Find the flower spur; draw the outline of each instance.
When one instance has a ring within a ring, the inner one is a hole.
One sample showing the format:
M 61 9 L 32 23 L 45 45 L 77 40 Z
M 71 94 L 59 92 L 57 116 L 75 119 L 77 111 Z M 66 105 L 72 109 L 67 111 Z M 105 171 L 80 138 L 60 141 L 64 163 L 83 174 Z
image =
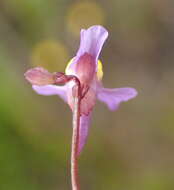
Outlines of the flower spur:
M 32 88 L 40 95 L 57 95 L 62 98 L 65 102 L 69 104 L 70 108 L 74 111 L 75 107 L 74 99 L 77 94 L 75 87 L 79 85 L 80 94 L 79 111 L 79 124 L 78 139 L 77 154 L 79 155 L 83 148 L 86 142 L 89 127 L 93 108 L 97 100 L 98 100 L 106 104 L 108 108 L 112 111 L 117 110 L 121 102 L 125 102 L 137 96 L 137 91 L 133 88 L 125 87 L 127 88 L 113 88 L 115 89 L 104 88 L 102 84 L 103 71 L 102 70 L 102 64 L 99 60 L 99 55 L 104 43 L 108 36 L 108 32 L 104 27 L 100 26 L 92 26 L 86 30 L 84 29 L 81 30 L 81 35 L 80 46 L 75 57 L 70 61 L 66 68 L 65 73 L 50 73 L 46 70 L 40 67 L 35 68 L 28 70 L 25 74 L 26 79 L 32 84 Z M 63 86 L 58 86 L 59 84 L 63 84 Z

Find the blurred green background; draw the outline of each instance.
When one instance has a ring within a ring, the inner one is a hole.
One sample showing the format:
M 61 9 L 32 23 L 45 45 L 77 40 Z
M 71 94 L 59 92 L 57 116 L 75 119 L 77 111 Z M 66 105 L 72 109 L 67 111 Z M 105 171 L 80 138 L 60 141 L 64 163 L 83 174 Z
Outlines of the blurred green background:
M 37 95 L 25 80 L 23 74 L 28 68 L 41 65 L 51 71 L 64 71 L 66 64 L 75 54 L 79 45 L 79 30 L 95 24 L 104 25 L 109 31 L 110 35 L 104 47 L 100 58 L 103 62 L 104 72 L 104 77 L 103 81 L 106 87 L 124 87 L 128 86 L 136 88 L 139 93 L 137 98 L 121 105 L 120 109 L 116 112 L 110 112 L 103 104 L 97 103 L 94 112 L 88 140 L 80 159 L 80 165 L 81 185 L 83 190 L 174 190 L 174 184 L 174 48 L 174 0 L 100 0 L 96 1 L 70 0 L 0 0 L 0 7 L 0 190 L 66 190 L 71 189 L 70 174 L 71 112 L 69 108 L 60 98 L 54 96 L 46 97 Z

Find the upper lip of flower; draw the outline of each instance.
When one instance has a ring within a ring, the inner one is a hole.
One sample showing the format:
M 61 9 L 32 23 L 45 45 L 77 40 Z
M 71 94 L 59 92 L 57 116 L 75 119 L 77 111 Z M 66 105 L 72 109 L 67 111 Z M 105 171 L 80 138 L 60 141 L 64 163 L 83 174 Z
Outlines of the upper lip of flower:
M 75 57 L 73 59 L 66 70 L 66 74 L 68 74 L 75 71 L 75 67 L 80 57 L 87 53 L 93 57 L 95 61 L 96 69 L 97 71 L 97 64 L 100 53 L 104 43 L 106 40 L 108 36 L 108 32 L 107 31 L 104 27 L 95 25 L 87 29 L 88 30 L 83 29 L 81 30 L 80 37 L 80 46 Z
M 118 88 L 112 89 L 104 88 L 101 82 L 102 76 L 103 76 L 102 65 L 98 58 L 101 51 L 103 45 L 108 36 L 108 32 L 104 27 L 100 26 L 92 26 L 86 30 L 82 29 L 81 32 L 81 37 L 80 46 L 75 57 L 71 60 L 67 67 L 65 71 L 66 75 L 62 76 L 61 81 L 66 80 L 66 76 L 67 75 L 74 75 L 79 78 L 82 86 L 84 85 L 84 96 L 81 103 L 81 108 L 80 127 L 80 131 L 79 152 L 81 151 L 85 143 L 88 132 L 89 122 L 90 124 L 91 112 L 97 98 L 100 101 L 105 103 L 111 111 L 118 109 L 121 102 L 125 102 L 137 96 L 137 91 L 133 88 L 125 87 L 127 88 Z M 25 73 L 26 79 L 31 83 L 33 88 L 38 94 L 45 95 L 58 95 L 73 108 L 73 103 L 72 88 L 74 84 L 70 82 L 67 85 L 61 86 L 54 85 L 53 81 L 55 74 L 51 75 L 48 71 L 42 68 L 34 68 Z M 60 83 L 60 77 L 59 80 Z

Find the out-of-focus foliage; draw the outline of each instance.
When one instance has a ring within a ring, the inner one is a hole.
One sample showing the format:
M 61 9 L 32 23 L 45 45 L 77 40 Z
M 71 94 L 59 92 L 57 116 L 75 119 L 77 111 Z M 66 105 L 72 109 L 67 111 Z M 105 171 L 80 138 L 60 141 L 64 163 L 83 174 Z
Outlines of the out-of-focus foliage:
M 94 24 L 103 24 L 109 31 L 110 35 L 104 47 L 101 57 L 104 69 L 104 83 L 110 87 L 119 87 L 128 86 L 135 87 L 139 92 L 139 96 L 135 99 L 126 104 L 122 104 L 118 112 L 109 112 L 105 106 L 98 104 L 94 112 L 89 139 L 80 160 L 80 169 L 82 189 L 118 190 L 174 190 L 174 184 L 174 65 L 174 2 L 170 0 L 163 1 L 151 0 L 102 0 L 98 1 L 88 0 L 83 1 L 61 0 L 0 0 L 0 7 L 0 142 L 0 190 L 7 190 L 63 190 L 70 189 L 69 159 L 70 155 L 71 131 L 71 112 L 67 105 L 57 97 L 42 97 L 33 92 L 30 85 L 24 80 L 23 73 L 29 68 L 38 65 L 43 66 L 51 71 L 63 71 L 68 61 L 74 56 L 79 44 L 79 30 Z

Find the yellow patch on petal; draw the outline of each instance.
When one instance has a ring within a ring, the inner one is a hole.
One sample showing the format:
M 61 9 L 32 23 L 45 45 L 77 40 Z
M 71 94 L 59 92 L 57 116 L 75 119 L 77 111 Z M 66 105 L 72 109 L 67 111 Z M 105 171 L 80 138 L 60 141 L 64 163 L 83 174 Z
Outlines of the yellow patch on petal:
M 65 73 L 66 75 L 70 75 L 73 74 L 73 70 L 70 68 L 70 66 L 72 63 L 74 58 L 72 58 L 68 63 L 65 69 Z
M 98 61 L 97 68 L 97 76 L 98 80 L 102 80 L 103 74 L 103 68 L 102 63 L 99 59 Z

